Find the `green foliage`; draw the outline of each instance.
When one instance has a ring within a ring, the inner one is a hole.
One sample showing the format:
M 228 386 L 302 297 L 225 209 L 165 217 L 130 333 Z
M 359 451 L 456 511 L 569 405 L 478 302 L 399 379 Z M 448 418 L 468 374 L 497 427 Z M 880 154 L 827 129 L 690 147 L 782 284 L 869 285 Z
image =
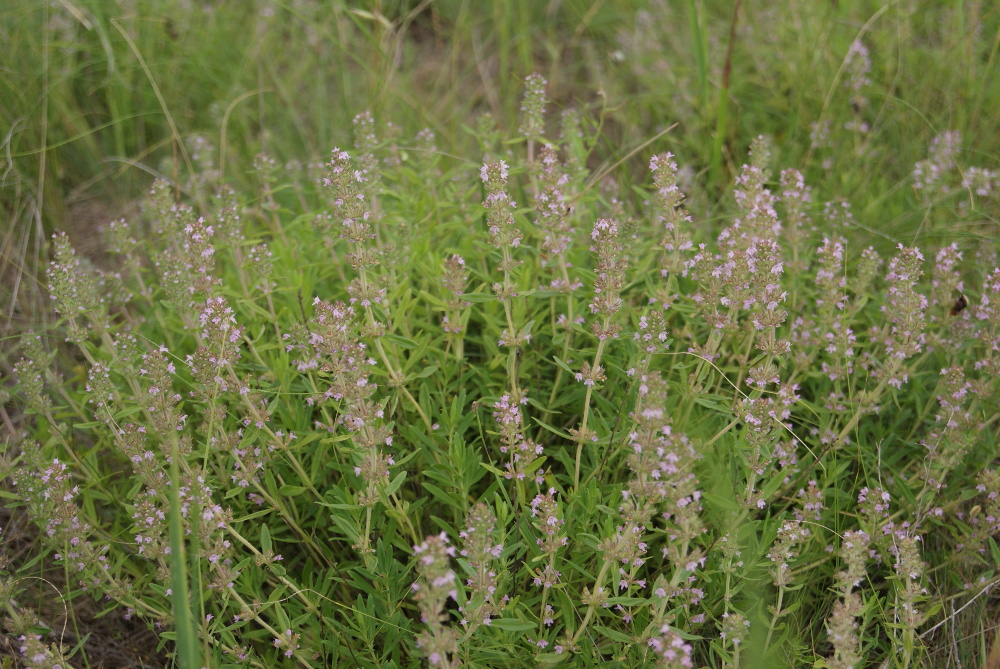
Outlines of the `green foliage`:
M 462 3 L 345 5 L 222 3 L 209 10 L 141 1 L 130 14 L 114 3 L 8 3 L 0 22 L 5 39 L 0 111 L 10 130 L 3 184 L 13 247 L 25 248 L 44 220 L 57 230 L 80 192 L 130 198 L 159 176 L 137 212 L 109 226 L 99 266 L 57 234 L 44 282 L 53 307 L 28 320 L 23 288 L 10 289 L 21 347 L 0 361 L 7 379 L 4 504 L 37 524 L 40 553 L 1 564 L 9 633 L 36 667 L 81 653 L 65 647 L 33 613 L 24 578 L 45 564 L 63 571 L 64 602 L 100 598 L 149 624 L 180 667 L 473 666 L 911 666 L 983 661 L 981 618 L 996 580 L 999 279 L 994 225 L 1000 211 L 997 142 L 996 12 L 971 2 L 929 15 L 905 4 L 741 7 L 731 35 L 731 7 L 692 3 L 499 3 L 488 17 Z M 520 114 L 523 77 L 537 69 L 530 105 Z M 354 150 L 318 154 L 348 138 L 353 117 Z M 720 79 L 731 40 L 728 91 Z

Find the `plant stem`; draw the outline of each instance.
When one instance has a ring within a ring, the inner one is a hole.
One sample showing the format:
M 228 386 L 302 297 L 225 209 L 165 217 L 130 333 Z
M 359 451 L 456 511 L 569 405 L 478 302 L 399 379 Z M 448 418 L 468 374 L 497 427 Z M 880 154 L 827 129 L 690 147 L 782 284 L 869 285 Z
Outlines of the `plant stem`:
M 583 440 L 586 432 L 590 410 L 590 402 L 595 384 L 587 385 L 584 403 L 584 407 L 579 435 L 580 440 L 577 446 L 575 461 L 574 480 L 574 488 L 579 489 L 582 451 L 584 444 Z M 595 355 L 592 373 L 596 375 L 607 340 L 602 338 L 598 344 L 597 350 Z M 601 330 L 605 331 L 609 328 L 610 317 L 605 317 Z
M 603 582 L 612 563 L 607 560 L 605 560 L 599 573 L 595 580 L 594 589 L 592 593 L 592 600 L 589 604 L 584 619 L 573 635 L 570 639 L 570 646 L 574 645 L 581 636 L 592 618 L 596 609 L 596 600 L 603 586 Z

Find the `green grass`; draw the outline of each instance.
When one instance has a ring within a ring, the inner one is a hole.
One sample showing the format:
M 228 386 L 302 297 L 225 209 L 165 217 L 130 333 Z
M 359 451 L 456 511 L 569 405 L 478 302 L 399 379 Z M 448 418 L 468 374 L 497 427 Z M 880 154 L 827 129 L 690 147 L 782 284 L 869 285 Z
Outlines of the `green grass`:
M 6 128 L 2 182 L 4 444 L 5 558 L 0 591 L 14 653 L 26 633 L 35 653 L 72 654 L 74 666 L 100 666 L 114 633 L 95 622 L 129 615 L 161 641 L 136 655 L 180 667 L 379 666 L 436 666 L 668 666 L 649 641 L 689 643 L 694 666 L 836 666 L 831 617 L 857 595 L 858 666 L 980 666 L 995 653 L 996 486 L 997 400 L 993 272 L 1000 182 L 985 197 L 961 184 L 972 168 L 998 170 L 1000 12 L 989 3 L 746 4 L 714 3 L 497 3 L 492 14 L 469 2 L 340 4 L 252 3 L 64 2 L 51 5 L 17 0 L 0 9 L 0 119 Z M 797 168 L 813 191 L 799 226 L 788 198 L 775 205 L 784 229 L 777 236 L 733 191 L 770 201 L 744 165 L 752 162 L 775 197 L 785 168 Z M 519 137 L 524 76 L 533 71 L 548 79 L 542 141 Z M 916 189 L 913 168 L 945 130 L 962 133 L 935 189 Z M 563 192 L 568 250 L 554 254 L 534 198 L 549 185 Z M 724 258 L 694 262 L 696 249 L 673 252 L 664 219 L 711 252 L 732 253 L 745 282 L 718 283 Z M 654 184 L 650 156 L 675 153 L 690 220 Z M 485 209 L 480 167 L 504 159 L 515 209 Z M 876 537 L 856 587 L 839 576 L 849 555 L 844 535 L 859 529 Z M 470 513 L 503 550 L 490 558 L 450 555 L 432 539 L 441 533 L 474 556 Z M 85 202 L 129 222 L 74 256 L 61 230 L 79 247 L 100 223 L 80 218 Z M 311 165 L 343 146 L 368 179 L 357 185 Z M 231 341 L 198 321 L 210 298 L 231 308 L 241 333 Z M 921 275 L 911 283 L 886 276 L 900 245 L 922 249 Z M 551 141 L 568 174 L 558 187 L 525 157 Z M 324 332 L 324 303 L 361 297 L 344 332 Z M 870 53 L 869 81 L 852 94 L 850 47 L 858 39 Z M 523 392 L 522 427 L 506 433 L 495 405 Z M 893 535 L 858 498 L 887 491 Z M 456 253 L 469 276 L 460 298 L 443 282 Z M 772 240 L 780 246 L 781 270 L 749 268 Z M 824 265 L 823 238 L 845 238 L 844 264 Z M 638 556 L 629 529 L 646 545 L 619 592 L 619 558 Z M 679 458 L 678 475 L 644 430 L 671 424 L 660 446 Z M 935 269 L 935 254 L 955 242 L 963 257 L 951 270 Z M 648 355 L 632 336 L 663 331 L 670 344 Z M 562 110 L 579 112 L 581 136 L 560 138 Z M 591 238 L 597 219 L 617 220 L 618 242 Z M 601 280 L 622 307 L 591 310 Z M 552 525 L 533 514 L 551 488 L 557 507 Z M 374 142 L 351 123 L 366 108 L 374 114 Z M 532 584 L 547 566 L 562 574 L 551 590 Z M 886 263 L 867 275 L 861 252 L 870 246 Z M 788 316 L 761 328 L 762 300 Z M 854 218 L 827 217 L 825 203 L 844 201 Z M 465 581 L 496 579 L 492 602 Z M 666 485 L 663 500 L 650 492 L 652 461 Z M 790 577 L 775 576 L 773 554 L 784 549 Z M 828 141 L 811 144 L 813 123 L 829 123 Z M 371 228 L 342 233 L 364 208 Z M 582 284 L 572 296 L 549 285 L 553 278 Z M 766 419 L 794 389 L 787 418 Z M 51 624 L 64 603 L 70 613 L 65 634 Z M 65 478 L 44 478 L 56 458 L 66 466 Z M 592 387 L 573 378 L 600 364 Z M 355 369 L 341 348 L 375 363 Z M 766 388 L 747 382 L 766 374 L 781 381 Z M 569 542 L 546 547 L 546 527 Z M 601 341 L 591 327 L 622 333 Z M 490 224 L 507 244 L 490 245 Z M 434 149 L 416 133 L 433 129 Z M 563 327 L 561 313 L 586 319 Z M 845 327 L 858 338 L 846 353 Z

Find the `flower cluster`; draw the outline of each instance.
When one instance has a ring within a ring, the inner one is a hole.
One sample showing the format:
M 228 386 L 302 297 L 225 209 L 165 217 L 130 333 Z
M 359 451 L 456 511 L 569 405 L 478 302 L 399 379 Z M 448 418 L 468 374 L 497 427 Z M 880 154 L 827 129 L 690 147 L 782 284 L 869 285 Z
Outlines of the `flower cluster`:
M 532 524 L 537 534 L 536 543 L 547 565 L 542 569 L 534 569 L 534 585 L 548 589 L 560 582 L 561 573 L 555 569 L 555 557 L 568 543 L 568 538 L 563 532 L 563 527 L 565 523 L 559 503 L 555 498 L 556 493 L 555 489 L 549 489 L 547 493 L 536 495 L 530 503 Z
M 740 215 L 717 237 L 722 254 L 711 254 L 703 243 L 688 264 L 691 276 L 701 284 L 693 298 L 713 332 L 707 345 L 692 351 L 711 359 L 719 345 L 723 334 L 737 330 L 741 312 L 748 312 L 753 327 L 758 331 L 756 347 L 769 356 L 779 356 L 789 353 L 790 343 L 777 337 L 777 330 L 788 315 L 782 305 L 788 295 L 781 285 L 784 263 L 777 240 L 782 230 L 775 208 L 775 198 L 766 187 L 770 156 L 766 143 L 759 138 L 751 147 L 751 163 L 742 167 L 734 193 Z
M 658 222 L 662 225 L 664 235 L 661 243 L 668 254 L 663 270 L 664 276 L 670 274 L 686 274 L 682 252 L 687 252 L 693 248 L 689 230 L 692 218 L 683 206 L 684 196 L 677 184 L 678 166 L 673 160 L 674 156 L 669 152 L 662 155 L 653 155 L 648 166 L 653 177 Z
M 854 40 L 845 58 L 844 66 L 847 74 L 843 84 L 854 94 L 858 94 L 866 87 L 872 83 L 869 75 L 872 66 L 868 48 L 859 40 Z
M 522 113 L 522 120 L 520 131 L 524 137 L 530 140 L 539 140 L 544 132 L 545 88 L 547 83 L 543 77 L 535 72 L 525 77 L 525 92 L 521 107 Z
M 323 183 L 332 191 L 331 203 L 336 219 L 340 220 L 341 238 L 348 240 L 350 250 L 346 258 L 351 267 L 357 271 L 359 275 L 347 286 L 352 304 L 358 304 L 369 313 L 374 305 L 382 305 L 385 299 L 385 289 L 379 286 L 370 270 L 380 263 L 380 254 L 373 241 L 376 237 L 372 222 L 371 206 L 369 200 L 367 178 L 363 170 L 354 168 L 349 153 L 335 148 L 328 166 L 329 172 Z
M 1000 189 L 1000 170 L 993 170 L 974 166 L 967 168 L 963 174 L 961 186 L 963 190 L 967 190 L 982 198 L 993 197 Z
M 780 194 L 779 201 L 783 204 L 784 212 L 783 239 L 787 241 L 792 257 L 789 263 L 789 269 L 797 272 L 805 270 L 805 260 L 803 256 L 804 246 L 807 238 L 812 231 L 812 223 L 809 212 L 812 205 L 812 193 L 800 171 L 790 168 L 780 171 Z
M 462 616 L 461 625 L 469 630 L 474 630 L 480 625 L 489 625 L 492 617 L 500 613 L 507 602 L 507 597 L 499 598 L 497 594 L 498 580 L 497 563 L 503 552 L 503 544 L 495 543 L 497 527 L 497 520 L 491 508 L 480 501 L 469 511 L 466 529 L 459 534 L 464 543 L 460 554 L 467 563 L 470 576 L 466 582 L 469 592 L 469 597 L 464 606 L 458 608 Z
M 358 181 L 370 199 L 375 197 L 381 185 L 381 171 L 379 167 L 378 160 L 374 153 L 379 143 L 375 128 L 375 121 L 371 112 L 366 111 L 356 115 L 352 121 L 354 129 L 355 141 L 355 147 L 357 151 L 360 176 Z
M 702 495 L 694 469 L 698 455 L 685 435 L 673 433 L 666 410 L 667 400 L 667 385 L 658 372 L 651 372 L 640 379 L 637 403 L 632 416 L 635 426 L 629 436 L 631 453 L 627 461 L 632 476 L 628 483 L 627 496 L 638 509 L 648 503 L 662 510 L 661 517 L 665 521 L 667 542 L 662 552 L 673 564 L 690 572 L 695 538 L 705 530 L 700 516 Z
M 656 666 L 662 669 L 688 669 L 693 667 L 692 653 L 693 649 L 678 632 L 671 629 L 669 625 L 664 625 L 661 629 L 659 634 L 649 640 L 649 647 L 652 648 L 658 660 Z
M 975 368 L 983 374 L 995 378 L 1000 377 L 1000 268 L 996 268 L 984 279 L 982 296 L 974 312 L 974 316 L 983 326 L 976 334 L 984 353 L 982 358 L 976 362 Z
M 65 233 L 53 234 L 53 259 L 48 266 L 48 288 L 55 310 L 67 319 L 69 325 L 67 342 L 83 342 L 93 334 L 105 332 L 110 326 L 104 276 L 77 255 Z
M 17 378 L 26 404 L 34 412 L 43 414 L 51 407 L 51 402 L 45 392 L 45 375 L 50 356 L 44 349 L 41 337 L 32 333 L 25 333 L 21 339 L 22 356 L 12 368 L 13 375 Z
M 796 546 L 810 536 L 810 530 L 798 521 L 786 521 L 779 528 L 776 540 L 767 555 L 773 564 L 771 568 L 775 584 L 778 588 L 787 588 L 791 583 L 790 563 L 796 558 Z
M 370 368 L 376 364 L 375 359 L 368 356 L 366 345 L 358 339 L 354 308 L 340 302 L 332 303 L 315 298 L 314 305 L 316 311 L 308 333 L 298 332 L 298 341 L 287 345 L 289 351 L 297 348 L 301 357 L 298 363 L 299 369 L 314 369 L 329 374 L 330 384 L 324 392 L 312 400 L 337 403 L 341 408 L 338 420 L 352 435 L 352 440 L 360 450 L 360 462 L 355 468 L 355 474 L 362 477 L 366 485 L 365 491 L 359 495 L 359 504 L 372 507 L 378 500 L 379 490 L 388 482 L 389 468 L 394 462 L 393 456 L 382 453 L 382 449 L 392 445 L 392 428 L 384 419 L 384 404 L 373 399 L 377 385 L 370 380 Z M 289 341 L 296 341 L 295 335 L 289 335 Z M 335 427 L 329 424 L 326 428 L 332 431 Z
M 18 492 L 27 503 L 27 509 L 31 516 L 42 521 L 42 536 L 54 552 L 55 559 L 64 563 L 71 572 L 77 574 L 79 586 L 84 590 L 107 591 L 120 595 L 128 589 L 127 584 L 111 574 L 111 564 L 107 556 L 109 545 L 100 546 L 91 541 L 93 530 L 76 501 L 81 489 L 73 480 L 73 473 L 67 464 L 57 459 L 48 462 L 39 459 L 40 447 L 35 443 L 25 455 L 31 464 L 29 468 L 20 468 L 15 472 L 14 483 Z
M 912 634 L 926 617 L 918 610 L 918 604 L 924 599 L 927 592 L 921 583 L 924 573 L 924 565 L 921 559 L 919 547 L 920 538 L 908 532 L 895 537 L 890 549 L 895 558 L 893 566 L 896 577 L 896 597 L 894 602 L 897 618 Z
M 213 196 L 213 203 L 215 212 L 214 227 L 217 238 L 238 248 L 245 238 L 243 227 L 244 223 L 241 212 L 241 206 L 236 191 L 227 184 L 219 187 Z
M 834 650 L 833 656 L 826 660 L 827 665 L 832 669 L 854 669 L 862 665 L 861 644 L 857 633 L 858 625 L 857 618 L 863 614 L 863 607 L 861 599 L 857 593 L 849 592 L 841 599 L 836 602 L 827 624 L 827 633 Z
M 41 635 L 31 633 L 17 638 L 20 643 L 19 650 L 26 666 L 32 669 L 67 669 L 72 666 L 68 658 L 71 652 L 60 644 L 45 644 Z
M 917 283 L 922 274 L 923 256 L 917 248 L 905 247 L 900 243 L 899 254 L 890 262 L 886 279 L 888 284 L 887 301 L 881 310 L 886 314 L 888 322 L 881 330 L 873 333 L 872 341 L 881 340 L 888 358 L 881 372 L 889 384 L 898 389 L 908 380 L 908 374 L 904 361 L 921 352 L 924 346 L 926 321 L 924 313 L 928 305 L 928 299 L 917 289 Z
M 647 360 L 654 354 L 666 351 L 671 344 L 663 308 L 654 307 L 649 312 L 640 316 L 636 330 L 633 335 L 634 342 L 638 343 Z M 648 370 L 648 361 L 644 367 Z
M 534 473 L 536 482 L 540 484 L 543 480 L 540 473 L 536 473 L 537 467 L 535 463 L 543 453 L 543 446 L 525 436 L 521 406 L 527 403 L 527 398 L 522 396 L 518 402 L 510 395 L 503 395 L 493 406 L 494 410 L 493 415 L 500 430 L 500 452 L 509 458 L 505 466 L 505 475 L 508 480 L 525 480 Z
M 720 632 L 720 638 L 727 641 L 737 648 L 741 645 L 746 638 L 751 624 L 744 614 L 737 611 L 723 613 L 722 618 L 719 624 Z
M 583 286 L 579 280 L 571 278 L 568 271 L 572 264 L 567 261 L 567 253 L 573 241 L 574 230 L 570 218 L 571 210 L 563 191 L 570 179 L 560 164 L 555 148 L 545 144 L 540 151 L 539 159 L 541 170 L 539 177 L 540 188 L 534 199 L 538 231 L 542 236 L 541 248 L 543 256 L 543 264 L 551 268 L 554 275 L 549 284 L 549 290 L 571 294 Z
M 926 191 L 928 196 L 939 195 L 952 186 L 954 161 L 958 153 L 961 137 L 957 131 L 947 131 L 933 138 L 930 146 L 929 157 L 916 163 L 912 176 L 915 190 Z
M 416 644 L 426 656 L 430 666 L 446 668 L 458 666 L 455 655 L 458 651 L 459 631 L 447 624 L 449 617 L 446 608 L 448 599 L 458 601 L 458 578 L 450 565 L 450 559 L 456 556 L 455 548 L 450 545 L 446 534 L 429 536 L 420 544 L 413 547 L 416 560 L 417 581 L 412 584 L 413 598 L 419 607 L 421 620 L 426 626 L 426 630 L 417 635 Z
M 891 494 L 880 487 L 870 488 L 866 486 L 861 489 L 858 496 L 858 503 L 865 527 L 871 536 L 878 538 L 891 535 L 894 525 L 889 518 L 889 514 L 891 499 Z
M 589 306 L 592 313 L 601 317 L 605 321 L 595 333 L 599 339 L 617 338 L 621 326 L 613 326 L 609 320 L 619 311 L 622 305 L 621 290 L 624 285 L 626 264 L 619 236 L 619 227 L 613 219 L 599 219 L 595 222 L 591 235 L 591 250 L 596 256 L 594 296 Z
M 973 447 L 977 439 L 979 427 L 978 422 L 969 410 L 973 399 L 972 384 L 967 378 L 962 367 L 954 366 L 941 370 L 940 390 L 937 399 L 940 409 L 935 416 L 935 422 L 921 443 L 927 450 L 933 471 L 927 483 L 939 491 L 944 485 L 944 477 L 953 469 L 958 466 Z
M 502 160 L 495 163 L 484 164 L 479 172 L 487 194 L 483 204 L 487 212 L 488 238 L 490 244 L 498 249 L 517 248 L 523 237 L 514 220 L 513 213 L 516 209 L 516 203 L 511 199 L 507 189 L 509 170 L 507 163 Z M 500 271 L 509 272 L 519 264 L 507 259 L 505 254 L 504 262 L 499 267 Z
M 299 643 L 300 637 L 300 633 L 293 633 L 291 629 L 286 629 L 283 634 L 273 639 L 273 646 L 279 649 L 286 658 L 292 658 L 301 647 Z
M 186 362 L 199 386 L 195 395 L 207 401 L 213 399 L 218 393 L 228 391 L 232 385 L 238 385 L 234 377 L 233 368 L 241 356 L 240 348 L 242 342 L 243 330 L 236 321 L 235 313 L 223 296 L 209 298 L 204 304 L 198 314 L 200 344 L 193 354 L 186 356 Z M 164 349 L 160 354 L 164 355 L 168 352 Z
M 243 262 L 243 267 L 253 284 L 253 288 L 258 289 L 266 295 L 271 293 L 277 285 L 272 281 L 273 265 L 272 254 L 267 245 L 262 243 L 252 247 L 248 252 Z
M 460 335 L 463 330 L 461 310 L 469 304 L 463 297 L 468 280 L 468 271 L 464 258 L 456 253 L 444 260 L 441 281 L 446 291 L 446 312 L 442 320 L 443 330 L 450 336 Z

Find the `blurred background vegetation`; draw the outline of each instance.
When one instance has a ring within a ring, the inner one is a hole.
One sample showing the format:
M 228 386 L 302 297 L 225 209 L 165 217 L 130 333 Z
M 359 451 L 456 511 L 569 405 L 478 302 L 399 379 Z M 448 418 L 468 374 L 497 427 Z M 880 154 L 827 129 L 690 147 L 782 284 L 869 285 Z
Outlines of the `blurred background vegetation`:
M 753 137 L 764 133 L 775 138 L 778 167 L 797 165 L 823 197 L 847 196 L 872 226 L 909 227 L 923 215 L 906 182 L 914 163 L 925 156 L 929 139 L 945 129 L 960 130 L 966 148 L 995 164 L 1000 136 L 1000 88 L 996 68 L 1000 8 L 994 2 L 922 0 L 741 3 L 725 1 L 577 0 L 322 2 L 311 0 L 7 0 L 0 10 L 0 123 L 3 139 L 0 190 L 5 226 L 4 256 L 9 260 L 38 232 L 81 225 L 81 219 L 124 211 L 158 174 L 174 181 L 196 161 L 224 168 L 226 179 L 249 188 L 252 157 L 262 150 L 280 161 L 315 161 L 350 140 L 352 116 L 365 109 L 401 128 L 404 139 L 426 126 L 435 130 L 443 153 L 467 155 L 477 117 L 486 112 L 501 120 L 516 119 L 524 76 L 536 70 L 545 76 L 556 108 L 579 108 L 591 122 L 586 131 L 599 139 L 593 160 L 617 161 L 672 123 L 677 127 L 623 166 L 622 179 L 638 174 L 651 151 L 669 148 L 698 174 L 699 190 L 709 201 L 725 187 Z M 855 38 L 867 45 L 873 65 L 864 108 L 858 109 L 844 84 L 846 56 Z M 823 164 L 822 151 L 810 150 L 810 123 L 831 123 L 831 143 L 855 142 L 856 152 L 829 152 L 852 164 Z M 870 127 L 866 134 L 847 132 L 842 126 L 857 117 Z M 215 149 L 198 156 L 198 137 Z

